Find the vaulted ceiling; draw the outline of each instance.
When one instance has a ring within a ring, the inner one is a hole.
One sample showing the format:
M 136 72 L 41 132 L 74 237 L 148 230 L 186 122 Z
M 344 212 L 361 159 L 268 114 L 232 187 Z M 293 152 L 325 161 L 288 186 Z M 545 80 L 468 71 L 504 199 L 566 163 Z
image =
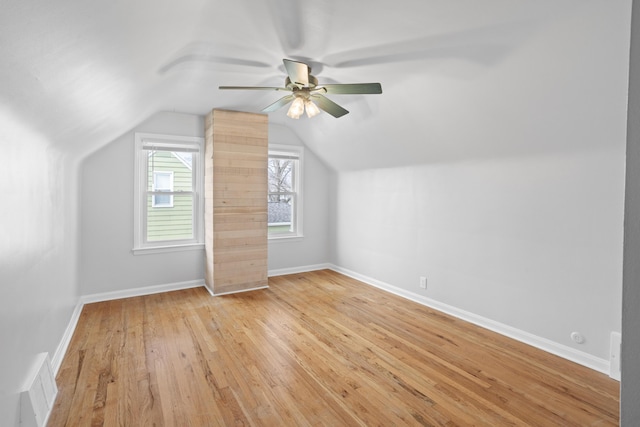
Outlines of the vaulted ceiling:
M 331 167 L 341 170 L 460 160 L 480 157 L 527 154 L 601 144 L 606 137 L 596 125 L 600 119 L 624 122 L 624 106 L 619 95 L 626 92 L 628 36 L 630 3 L 595 0 L 460 0 L 452 1 L 430 0 L 311 1 L 287 0 L 139 0 L 133 1 L 29 0 L 4 2 L 0 16 L 0 116 L 22 121 L 56 147 L 83 155 L 116 138 L 158 110 L 202 114 L 214 108 L 257 112 L 283 95 L 275 91 L 218 91 L 218 85 L 282 85 L 285 77 L 282 58 L 309 61 L 321 83 L 381 82 L 382 95 L 337 95 L 330 97 L 351 112 L 339 120 L 324 113 L 314 118 L 288 119 L 286 108 L 270 114 L 270 121 L 290 128 Z

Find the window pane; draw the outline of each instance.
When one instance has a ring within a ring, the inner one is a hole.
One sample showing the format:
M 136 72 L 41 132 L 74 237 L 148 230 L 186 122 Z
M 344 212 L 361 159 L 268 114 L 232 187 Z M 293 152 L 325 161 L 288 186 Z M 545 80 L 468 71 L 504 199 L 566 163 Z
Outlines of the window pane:
M 289 192 L 293 191 L 293 169 L 295 160 L 271 158 L 269 158 L 268 167 L 268 178 L 269 192 Z
M 293 232 L 293 195 L 269 195 L 268 206 L 268 233 L 274 233 Z
M 178 195 L 149 195 L 147 203 L 147 241 L 176 240 L 190 239 L 194 238 L 193 213 L 193 194 L 180 194 Z M 157 202 L 160 197 L 173 197 L 173 203 L 171 207 L 154 207 L 152 201 L 155 196 Z
M 163 190 L 171 191 L 171 173 L 165 172 L 154 172 L 154 178 L 155 182 L 154 184 L 154 188 L 156 191 Z
M 193 183 L 193 153 L 166 151 L 156 151 L 148 150 L 148 160 L 147 164 L 148 170 L 147 190 L 155 190 L 192 191 Z M 168 182 L 170 175 L 173 175 L 173 182 Z
M 172 207 L 172 196 L 170 195 L 165 195 L 155 194 L 157 195 L 153 195 L 153 201 L 152 206 L 155 207 Z

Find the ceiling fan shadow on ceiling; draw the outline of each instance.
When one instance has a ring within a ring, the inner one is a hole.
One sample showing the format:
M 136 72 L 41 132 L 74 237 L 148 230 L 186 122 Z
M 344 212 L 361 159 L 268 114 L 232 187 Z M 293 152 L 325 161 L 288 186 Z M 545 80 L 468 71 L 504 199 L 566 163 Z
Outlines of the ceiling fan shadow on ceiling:
M 507 58 L 512 53 L 535 31 L 537 21 L 515 21 L 468 28 L 450 32 L 434 33 L 389 43 L 381 43 L 340 52 L 335 52 L 323 57 L 323 63 L 327 66 L 333 68 L 350 68 L 366 66 L 404 63 L 409 62 L 436 60 L 456 60 L 487 67 L 494 66 Z M 404 67 L 402 71 L 412 71 L 410 67 Z
M 305 111 L 309 119 L 323 110 L 337 119 L 350 112 L 323 95 L 326 94 L 382 94 L 381 83 L 332 84 L 319 85 L 316 77 L 311 74 L 311 67 L 303 62 L 283 59 L 284 66 L 287 73 L 284 87 L 244 86 L 218 86 L 222 90 L 271 90 L 292 92 L 266 107 L 262 111 L 267 113 L 275 111 L 291 103 L 287 116 L 294 119 L 300 118 Z

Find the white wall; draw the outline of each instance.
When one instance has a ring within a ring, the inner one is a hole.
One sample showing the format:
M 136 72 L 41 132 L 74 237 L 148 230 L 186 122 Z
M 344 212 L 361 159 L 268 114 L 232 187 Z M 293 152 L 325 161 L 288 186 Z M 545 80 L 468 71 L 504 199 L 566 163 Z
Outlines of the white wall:
M 313 152 L 307 148 L 304 152 L 303 179 L 303 228 L 304 238 L 291 240 L 287 239 L 269 241 L 269 252 L 268 267 L 270 271 L 292 269 L 299 267 L 319 265 L 327 263 L 330 259 L 329 249 L 332 242 L 329 235 L 329 218 L 331 210 L 331 201 L 334 197 L 330 190 L 330 182 L 333 172 L 323 164 Z M 302 146 L 303 144 L 296 134 L 289 129 L 281 125 L 269 124 L 269 143 Z
M 87 157 L 82 163 L 81 182 L 81 262 L 79 278 L 83 295 L 126 290 L 142 287 L 175 283 L 204 279 L 204 249 L 156 254 L 133 255 L 133 216 L 134 132 L 143 132 L 185 136 L 204 136 L 204 120 L 201 116 L 171 113 L 158 113 L 123 135 Z
M 380 106 L 382 114 L 406 125 L 406 131 L 389 134 L 389 145 L 370 144 L 366 136 L 356 141 L 364 157 L 345 155 L 336 178 L 335 249 L 333 260 L 338 266 L 504 325 L 589 358 L 604 366 L 609 358 L 609 333 L 621 329 L 622 251 L 626 111 L 629 35 L 629 2 L 586 1 L 534 23 L 529 33 L 501 60 L 464 79 L 428 74 L 421 75 L 429 94 L 414 93 L 425 105 L 405 111 L 402 100 Z M 582 345 L 569 340 L 572 331 L 581 332 L 587 339 Z M 418 286 L 418 276 L 429 278 L 426 294 Z M 385 101 L 395 87 L 386 84 Z
M 618 142 L 606 148 L 517 158 L 509 158 L 342 173 L 337 178 L 336 248 L 335 263 L 341 267 L 538 336 L 608 360 L 610 331 L 620 331 L 623 199 L 624 187 L 624 146 Z M 569 337 L 572 331 L 580 331 L 587 339 L 583 345 L 573 343 Z M 428 290 L 418 288 L 418 276 L 428 277 Z
M 0 210 L 0 424 L 8 426 L 19 425 L 19 392 L 23 390 L 29 373 L 38 353 L 47 352 L 53 357 L 79 297 L 77 282 L 77 187 L 78 170 L 76 160 L 53 148 L 49 140 L 40 135 L 18 117 L 0 107 L 0 144 L 3 160 L 3 177 L 0 181 L 0 193 L 2 197 Z

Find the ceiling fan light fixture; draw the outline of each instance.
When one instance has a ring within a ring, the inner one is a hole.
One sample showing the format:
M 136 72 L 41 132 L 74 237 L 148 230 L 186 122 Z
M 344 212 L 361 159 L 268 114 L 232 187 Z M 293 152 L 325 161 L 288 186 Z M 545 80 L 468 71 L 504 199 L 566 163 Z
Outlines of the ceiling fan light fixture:
M 296 97 L 293 101 L 287 113 L 287 116 L 293 119 L 299 119 L 303 113 L 305 108 L 303 99 L 299 97 Z
M 309 99 L 308 99 L 304 102 L 305 106 L 305 110 L 308 117 L 311 118 L 319 114 L 320 110 L 314 102 Z
M 287 73 L 284 87 L 248 86 L 219 86 L 219 89 L 232 90 L 265 90 L 286 91 L 290 93 L 261 110 L 266 114 L 277 110 L 292 102 L 286 116 L 298 120 L 305 111 L 310 119 L 319 114 L 321 110 L 336 118 L 342 117 L 350 112 L 323 95 L 326 94 L 382 94 L 382 88 L 380 83 L 323 84 L 319 87 L 317 78 L 310 74 L 311 70 L 310 66 L 302 62 L 283 58 L 284 67 Z

